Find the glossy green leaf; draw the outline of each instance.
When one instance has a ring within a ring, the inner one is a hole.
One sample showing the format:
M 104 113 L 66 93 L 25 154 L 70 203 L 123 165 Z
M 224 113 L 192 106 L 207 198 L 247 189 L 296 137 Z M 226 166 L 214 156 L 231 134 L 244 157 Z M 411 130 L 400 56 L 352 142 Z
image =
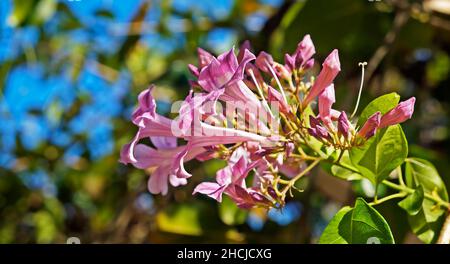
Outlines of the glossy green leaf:
M 364 177 L 362 175 L 347 168 L 337 165 L 332 165 L 331 168 L 331 173 L 333 176 L 349 181 L 360 180 Z
M 319 241 L 322 244 L 364 244 L 369 243 L 394 244 L 394 239 L 389 226 L 385 220 L 375 209 L 365 202 L 362 198 L 358 198 L 355 204 L 354 208 L 346 207 L 343 208 L 338 212 L 325 229 Z
M 405 172 L 406 184 L 411 188 L 416 188 L 421 187 L 425 193 L 438 195 L 443 201 L 448 201 L 448 194 L 445 185 L 435 167 L 429 162 L 425 160 L 417 158 L 408 158 Z M 426 243 L 432 243 L 437 239 L 443 221 L 445 210 L 437 205 L 432 201 L 428 199 L 424 199 L 421 208 L 417 214 L 408 217 L 408 220 L 413 231 L 420 239 Z
M 331 220 L 325 229 L 320 238 L 319 241 L 320 244 L 348 244 L 348 243 L 345 238 L 342 237 L 339 232 L 339 226 L 345 215 L 350 212 L 351 213 L 353 209 L 351 207 L 347 206 L 340 209 L 337 213 Z
M 408 196 L 398 203 L 398 205 L 406 211 L 407 211 L 409 215 L 415 215 L 421 210 L 424 198 L 424 193 L 423 188 L 422 186 L 418 186 L 418 187 L 413 193 L 408 195 Z
M 393 92 L 393 93 L 386 94 L 379 97 L 375 99 L 367 105 L 363 111 L 362 112 L 358 120 L 358 126 L 362 126 L 369 117 L 375 113 L 379 111 L 382 114 L 384 114 L 395 107 L 399 102 L 400 101 L 400 97 L 397 93 Z
M 394 125 L 396 126 L 391 126 L 378 132 L 375 136 L 371 138 L 361 147 L 354 147 L 350 152 L 350 158 L 354 166 L 360 171 L 362 175 L 376 185 L 388 177 L 392 171 L 403 163 L 407 156 L 408 152 L 408 147 L 406 138 L 400 125 Z
M 445 184 L 442 180 L 439 174 L 434 165 L 427 161 L 423 159 L 415 158 L 409 158 L 406 162 L 406 184 L 411 187 L 414 187 L 419 185 L 423 187 L 424 191 L 430 193 L 434 191 L 444 200 L 448 201 L 448 196 Z
M 425 243 L 434 243 L 437 239 L 439 235 L 440 230 L 441 230 L 444 219 L 444 215 L 441 215 L 436 221 L 428 222 L 423 209 L 413 216 L 408 216 L 408 221 L 412 231 L 416 234 L 419 239 Z M 424 199 L 424 207 L 430 205 L 428 200 Z

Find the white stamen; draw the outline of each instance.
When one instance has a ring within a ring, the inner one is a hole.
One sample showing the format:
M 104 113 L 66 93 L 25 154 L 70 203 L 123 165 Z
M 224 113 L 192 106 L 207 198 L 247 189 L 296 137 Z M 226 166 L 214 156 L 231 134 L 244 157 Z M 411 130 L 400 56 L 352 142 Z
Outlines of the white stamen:
M 365 67 L 367 64 L 367 62 L 361 62 L 357 65 L 362 67 L 362 73 L 360 86 L 357 100 L 355 108 L 351 116 L 350 115 L 350 119 L 352 119 L 356 113 L 358 109 L 359 104 L 362 91 L 364 80 L 364 73 Z
M 267 66 L 269 69 L 269 70 L 275 79 L 277 83 L 277 84 L 279 87 L 281 93 L 286 104 L 288 104 L 288 102 L 283 88 L 280 81 L 279 80 L 275 72 L 271 66 L 266 59 L 265 62 Z
M 273 118 L 275 118 L 266 100 L 260 87 L 252 70 L 249 70 L 251 76 L 253 81 L 254 82 L 260 97 L 262 98 L 262 103 L 263 105 L 271 116 Z

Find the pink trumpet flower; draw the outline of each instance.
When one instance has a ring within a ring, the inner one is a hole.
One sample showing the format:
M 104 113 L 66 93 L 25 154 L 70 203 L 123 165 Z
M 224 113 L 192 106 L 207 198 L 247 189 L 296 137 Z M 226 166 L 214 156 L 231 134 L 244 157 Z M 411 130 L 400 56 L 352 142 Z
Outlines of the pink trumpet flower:
M 309 92 L 306 97 L 303 101 L 303 106 L 305 107 L 316 97 L 330 85 L 331 85 L 337 74 L 341 71 L 338 50 L 335 49 L 331 52 L 322 65 L 323 67 L 321 71 Z
M 209 92 L 213 90 L 220 89 L 227 85 L 239 80 L 242 80 L 246 64 L 255 58 L 253 54 L 247 53 L 244 57 L 243 61 L 239 63 L 233 49 L 219 56 L 217 59 L 213 57 L 210 63 L 201 70 L 199 75 L 198 82 L 202 88 Z
M 318 104 L 319 112 L 321 120 L 326 124 L 326 125 L 331 127 L 331 114 L 332 106 L 335 102 L 335 93 L 334 86 L 335 85 L 331 84 L 319 95 Z
M 205 194 L 219 202 L 222 202 L 222 196 L 225 192 L 231 199 L 235 201 L 238 206 L 244 208 L 248 208 L 259 203 L 267 203 L 267 199 L 256 191 L 246 186 L 245 179 L 250 171 L 258 165 L 259 161 L 250 163 L 244 150 L 237 150 L 230 159 L 228 166 L 218 171 L 216 175 L 216 182 L 205 182 L 201 183 L 194 189 L 193 194 L 200 193 Z
M 315 53 L 315 48 L 313 43 L 309 34 L 306 34 L 303 39 L 298 45 L 295 54 L 295 63 L 297 68 L 304 66 L 311 58 Z
M 311 68 L 314 63 L 314 60 L 310 58 L 315 54 L 315 48 L 313 43 L 309 35 L 305 35 L 302 41 L 299 43 L 295 52 L 293 55 L 285 54 L 285 65 L 287 69 L 291 72 L 295 71 L 294 70 L 302 68 L 307 69 Z
M 268 67 L 273 65 L 274 61 L 271 55 L 263 51 L 257 56 L 255 64 L 258 68 L 264 72 L 269 73 L 270 73 L 270 69 Z
M 411 118 L 412 115 L 414 111 L 415 97 L 411 97 L 411 98 L 405 101 L 401 102 L 394 108 L 382 116 L 380 122 L 379 128 L 381 129 L 382 128 L 400 123 L 401 123 Z

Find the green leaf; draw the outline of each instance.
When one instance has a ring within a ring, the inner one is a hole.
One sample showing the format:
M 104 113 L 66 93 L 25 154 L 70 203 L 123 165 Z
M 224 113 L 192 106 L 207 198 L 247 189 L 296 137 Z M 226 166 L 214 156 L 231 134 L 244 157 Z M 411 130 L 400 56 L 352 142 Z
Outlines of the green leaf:
M 363 177 L 358 171 L 358 170 L 351 162 L 348 152 L 346 150 L 342 156 L 339 162 L 340 163 L 333 164 L 329 170 L 329 173 L 334 176 L 348 181 L 359 180 L 363 179 Z
M 429 244 L 435 242 L 439 236 L 439 233 L 442 227 L 444 221 L 445 215 L 441 215 L 436 221 L 428 222 L 425 214 L 423 208 L 416 215 L 412 216 L 408 216 L 408 221 L 411 228 L 414 233 L 422 241 Z M 424 199 L 424 204 L 428 203 L 428 199 Z
M 225 196 L 224 196 L 222 200 L 222 203 L 219 204 L 219 214 L 220 218 L 225 224 L 230 225 L 237 225 L 242 224 L 245 222 L 248 212 L 237 207 L 237 206 L 231 199 Z
M 349 169 L 348 168 L 337 165 L 332 165 L 331 168 L 331 173 L 333 176 L 349 181 L 360 180 L 364 177 L 362 175 Z
M 408 152 L 408 147 L 406 138 L 400 125 L 394 125 L 396 126 L 391 126 L 378 132 L 375 136 L 371 138 L 361 147 L 354 147 L 350 152 L 350 158 L 354 166 L 360 171 L 362 175 L 376 185 L 388 177 L 392 171 L 403 163 L 407 156 Z
M 406 211 L 407 211 L 409 215 L 417 215 L 419 212 L 421 210 L 424 198 L 424 193 L 423 188 L 424 187 L 420 186 L 411 194 L 410 194 L 404 199 L 397 204 Z
M 379 111 L 382 114 L 384 114 L 395 107 L 399 102 L 400 101 L 400 97 L 397 93 L 393 92 L 393 93 L 386 94 L 379 97 L 375 99 L 367 105 L 363 111 L 362 112 L 359 118 L 357 123 L 359 127 L 363 125 L 368 118 L 375 113 Z
M 339 233 L 339 226 L 342 220 L 346 214 L 350 212 L 351 213 L 353 209 L 351 207 L 347 206 L 340 209 L 337 213 L 331 220 L 325 229 L 320 238 L 319 241 L 320 244 L 348 244 L 348 243 Z
M 354 208 L 346 207 L 342 208 L 329 223 L 319 240 L 319 244 L 366 244 L 375 241 L 384 244 L 395 244 L 391 231 L 386 221 L 375 209 L 365 202 L 362 198 L 357 198 Z
M 448 194 L 445 185 L 435 167 L 429 162 L 425 160 L 417 158 L 408 158 L 406 163 L 405 176 L 407 186 L 411 188 L 422 188 L 425 193 L 433 194 L 439 196 L 443 201 L 448 201 Z M 421 208 L 417 214 L 408 217 L 409 223 L 413 231 L 420 239 L 426 243 L 433 243 L 437 238 L 445 216 L 445 210 L 437 205 L 432 201 L 428 199 L 424 199 Z
M 436 192 L 440 197 L 446 201 L 448 201 L 448 194 L 445 185 L 440 176 L 434 165 L 426 160 L 417 158 L 408 158 L 406 162 L 405 177 L 406 175 L 406 184 L 410 187 L 414 188 L 419 185 L 423 187 L 425 193 L 429 193 Z

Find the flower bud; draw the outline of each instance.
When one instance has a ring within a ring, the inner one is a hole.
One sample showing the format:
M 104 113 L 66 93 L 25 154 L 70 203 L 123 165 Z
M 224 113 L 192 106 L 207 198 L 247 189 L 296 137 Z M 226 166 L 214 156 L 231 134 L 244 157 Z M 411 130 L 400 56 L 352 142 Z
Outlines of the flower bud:
M 376 113 L 369 117 L 361 129 L 359 130 L 358 135 L 363 138 L 368 139 L 374 135 L 375 135 L 376 131 L 380 124 L 381 114 L 380 112 L 376 112 Z
M 400 123 L 410 119 L 414 111 L 415 97 L 411 97 L 411 98 L 405 101 L 401 102 L 394 108 L 382 116 L 381 119 L 380 123 L 379 128 L 382 128 Z
M 342 111 L 339 117 L 338 122 L 338 135 L 341 135 L 345 137 L 343 138 L 348 138 L 349 134 L 349 125 L 350 127 L 349 121 L 345 112 L 343 111 Z
M 315 60 L 313 59 L 308 60 L 304 65 L 303 68 L 304 70 L 308 70 L 312 68 L 314 65 Z
M 271 65 L 270 66 L 274 63 L 273 59 L 271 55 L 263 51 L 261 52 L 260 52 L 256 59 L 255 63 L 258 68 L 263 71 L 269 73 L 270 71 L 267 64 Z
M 309 61 L 311 57 L 315 54 L 315 48 L 313 43 L 310 37 L 310 35 L 305 35 L 303 39 L 298 45 L 295 54 L 295 67 L 297 68 L 304 67 L 306 62 Z
M 284 61 L 285 59 L 285 66 L 291 73 L 295 68 L 295 57 L 290 56 L 289 54 L 285 54 Z
M 310 115 L 309 118 L 310 123 L 310 127 L 315 128 L 319 125 L 320 125 L 320 123 L 319 119 L 315 118 L 314 116 Z
M 331 122 L 331 108 L 332 106 L 335 102 L 335 93 L 334 86 L 335 85 L 331 84 L 319 95 L 318 104 L 319 112 L 321 120 L 326 124 L 332 123 Z

